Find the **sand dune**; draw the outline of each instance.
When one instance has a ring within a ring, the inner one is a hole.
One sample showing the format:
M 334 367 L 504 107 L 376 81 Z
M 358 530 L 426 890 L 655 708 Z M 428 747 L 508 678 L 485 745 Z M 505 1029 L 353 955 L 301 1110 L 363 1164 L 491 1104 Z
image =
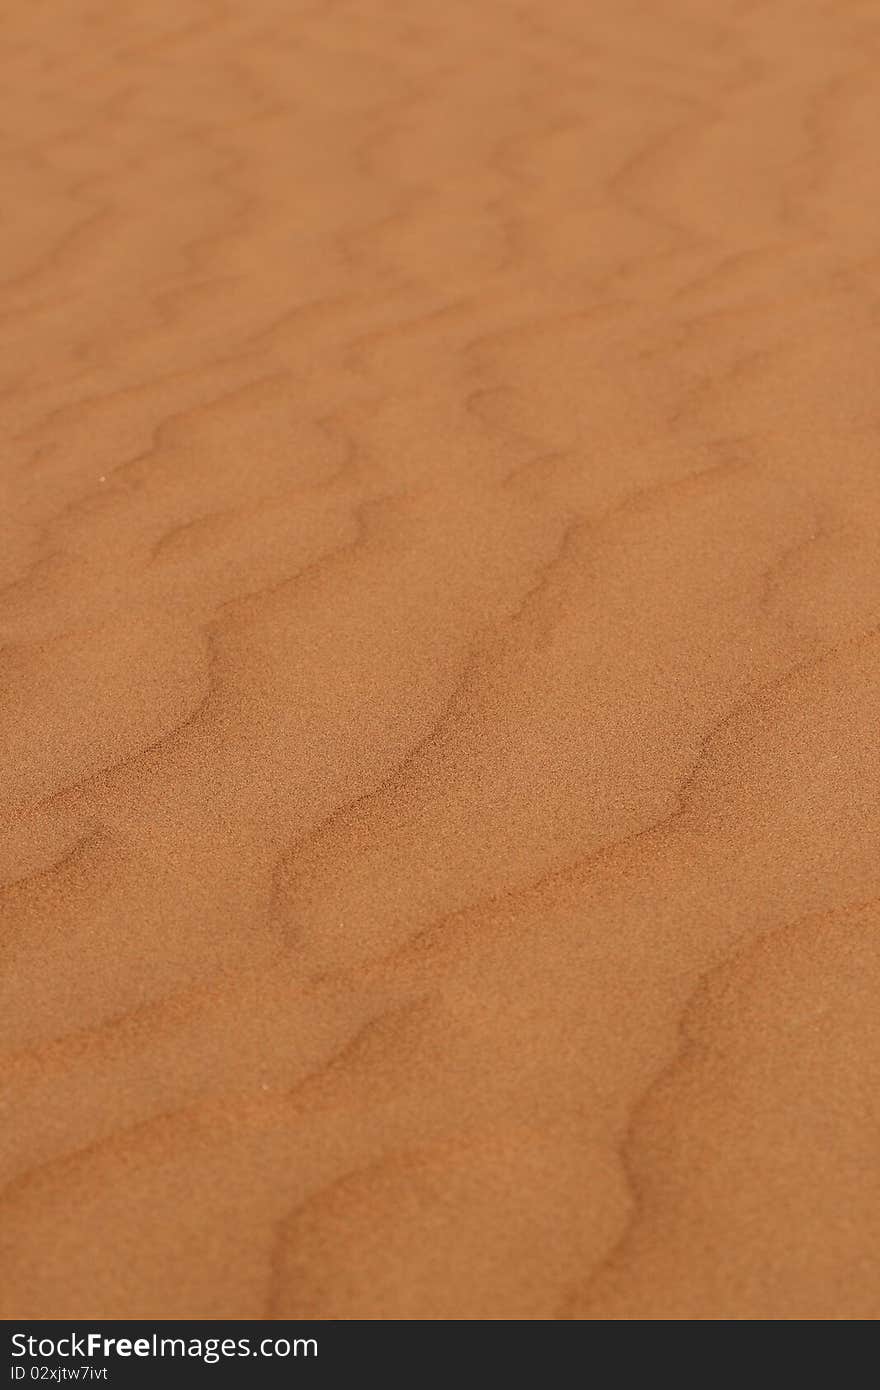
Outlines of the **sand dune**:
M 0 1311 L 7 1317 L 426 1319 L 874 1319 L 880 1312 L 880 1015 L 880 622 L 877 182 L 872 134 L 880 123 L 880 14 L 857 0 L 625 0 L 411 4 L 398 0 L 187 0 L 34 6 L 15 0 L 3 30 L 5 87 L 0 513 L 0 1078 Z

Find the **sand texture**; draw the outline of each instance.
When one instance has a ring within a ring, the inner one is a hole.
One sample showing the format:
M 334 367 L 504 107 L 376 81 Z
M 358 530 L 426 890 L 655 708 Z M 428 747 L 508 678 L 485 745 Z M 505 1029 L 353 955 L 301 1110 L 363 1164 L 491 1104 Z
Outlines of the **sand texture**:
M 880 1313 L 880 179 L 880 10 L 859 0 L 180 0 L 11 2 L 4 20 L 0 549 L 0 1184 L 0 1311 L 4 1316 L 552 1320 L 875 1319 Z

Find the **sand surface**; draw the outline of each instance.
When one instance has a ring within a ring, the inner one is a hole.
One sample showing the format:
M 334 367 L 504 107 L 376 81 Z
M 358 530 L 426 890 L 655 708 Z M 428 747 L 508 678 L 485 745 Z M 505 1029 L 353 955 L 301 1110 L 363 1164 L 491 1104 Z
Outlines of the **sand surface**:
M 880 255 L 875 133 L 880 127 L 880 13 L 859 0 L 450 0 L 159 0 L 13 4 L 4 17 L 0 575 L 1 1080 L 0 1309 L 5 1316 L 375 1319 L 874 1319 L 880 1312 L 880 856 Z

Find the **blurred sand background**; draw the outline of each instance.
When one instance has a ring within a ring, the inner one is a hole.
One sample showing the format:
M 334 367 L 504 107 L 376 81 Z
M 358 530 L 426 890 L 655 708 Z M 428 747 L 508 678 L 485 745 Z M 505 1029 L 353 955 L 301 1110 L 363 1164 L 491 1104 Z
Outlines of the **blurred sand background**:
M 0 553 L 1 1312 L 8 1317 L 315 1317 L 325 1319 L 874 1319 L 880 1311 L 880 960 L 880 461 L 880 192 L 873 141 L 880 124 L 880 12 L 859 0 L 450 0 L 152 0 L 12 2 L 3 25 Z

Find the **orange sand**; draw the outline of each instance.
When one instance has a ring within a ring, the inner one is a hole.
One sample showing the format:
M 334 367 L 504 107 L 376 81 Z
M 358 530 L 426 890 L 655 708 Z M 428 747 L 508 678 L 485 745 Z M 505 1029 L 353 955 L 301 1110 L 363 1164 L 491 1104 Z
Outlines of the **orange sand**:
M 4 158 L 0 693 L 3 995 L 0 1308 L 5 1316 L 587 1319 L 874 1319 L 880 1312 L 880 1010 L 880 620 L 877 183 L 879 13 L 860 0 L 546 0 L 415 0 L 154 0 L 38 5 L 14 0 L 3 25 Z

